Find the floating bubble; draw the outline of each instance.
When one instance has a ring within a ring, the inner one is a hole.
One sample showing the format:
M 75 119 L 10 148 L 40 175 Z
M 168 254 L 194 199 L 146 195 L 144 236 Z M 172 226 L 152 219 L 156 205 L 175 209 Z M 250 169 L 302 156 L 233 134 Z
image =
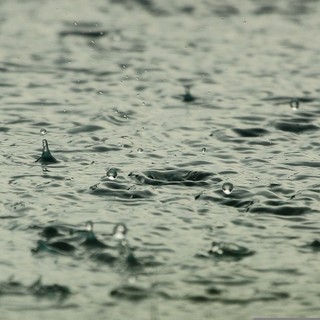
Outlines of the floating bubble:
M 45 135 L 47 131 L 46 129 L 42 128 L 40 131 L 41 136 L 42 135 Z
M 117 172 L 116 168 L 110 168 L 107 172 L 106 174 L 108 179 L 111 180 L 115 180 L 117 176 Z
M 114 227 L 113 233 L 113 237 L 118 240 L 122 240 L 125 239 L 126 234 L 128 229 L 127 228 L 125 225 L 125 224 L 120 223 L 118 224 Z
M 292 110 L 297 111 L 299 107 L 299 100 L 297 99 L 292 99 L 290 102 L 290 106 Z
M 137 151 L 138 153 L 142 153 L 143 152 L 143 148 L 138 148 Z
M 205 148 L 206 147 L 202 148 L 201 152 L 204 153 L 205 153 L 207 149 Z
M 234 187 L 232 183 L 227 182 L 222 185 L 222 191 L 225 193 L 223 194 L 230 195 L 232 192 Z

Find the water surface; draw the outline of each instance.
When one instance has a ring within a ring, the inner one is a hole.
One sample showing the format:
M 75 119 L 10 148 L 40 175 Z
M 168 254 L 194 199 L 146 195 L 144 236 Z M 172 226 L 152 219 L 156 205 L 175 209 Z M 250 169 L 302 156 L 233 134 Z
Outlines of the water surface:
M 141 1 L 77 1 L 14 1 L 0 2 L 1 49 L 0 53 L 1 163 L 1 222 L 2 246 L 0 287 L 2 319 L 127 319 L 250 319 L 254 317 L 319 317 L 319 230 L 319 150 L 319 77 L 320 51 L 318 40 L 320 2 L 316 1 Z M 47 139 L 52 156 L 58 161 L 36 161 L 42 154 L 42 139 Z

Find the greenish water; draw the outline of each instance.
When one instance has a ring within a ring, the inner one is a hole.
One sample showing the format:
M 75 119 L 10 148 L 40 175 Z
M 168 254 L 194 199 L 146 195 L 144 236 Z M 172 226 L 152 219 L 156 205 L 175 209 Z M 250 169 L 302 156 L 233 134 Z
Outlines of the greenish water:
M 0 58 L 1 166 L 0 229 L 2 236 L 0 291 L 1 319 L 137 319 L 141 320 L 184 319 L 251 319 L 255 317 L 319 317 L 320 186 L 319 181 L 319 82 L 320 48 L 318 42 L 320 1 L 153 1 L 149 0 L 117 1 L 15 1 L 0 1 Z

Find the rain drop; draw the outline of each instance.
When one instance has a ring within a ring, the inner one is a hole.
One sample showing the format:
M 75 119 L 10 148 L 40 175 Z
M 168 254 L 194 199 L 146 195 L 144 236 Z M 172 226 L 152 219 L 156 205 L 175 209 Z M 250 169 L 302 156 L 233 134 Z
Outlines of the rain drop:
M 292 99 L 290 102 L 290 106 L 292 110 L 297 111 L 299 107 L 299 100 L 297 99 Z
M 232 192 L 234 187 L 232 183 L 227 182 L 222 185 L 222 191 L 225 193 L 223 194 L 230 195 Z
M 40 131 L 41 136 L 42 135 L 45 135 L 47 131 L 46 129 L 42 128 Z
M 111 180 L 115 180 L 117 176 L 117 170 L 114 168 L 110 168 L 109 171 L 108 169 L 106 174 L 108 179 Z
M 128 230 L 126 226 L 124 224 L 120 223 L 118 224 L 114 227 L 113 233 L 113 237 L 118 240 L 124 240 L 125 238 L 125 236 Z
M 88 221 L 86 224 L 86 230 L 89 232 L 93 232 L 93 222 L 92 221 Z

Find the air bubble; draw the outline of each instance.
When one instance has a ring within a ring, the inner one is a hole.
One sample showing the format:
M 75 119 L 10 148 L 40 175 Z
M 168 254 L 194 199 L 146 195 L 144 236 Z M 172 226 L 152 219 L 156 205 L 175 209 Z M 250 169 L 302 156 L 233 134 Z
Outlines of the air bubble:
M 47 131 L 46 129 L 42 128 L 40 131 L 41 136 L 42 135 L 45 135 Z
M 290 106 L 292 110 L 297 111 L 299 107 L 299 100 L 297 99 L 292 99 L 290 102 Z
M 225 193 L 223 194 L 230 195 L 232 192 L 234 187 L 232 183 L 227 182 L 222 185 L 222 191 Z
M 115 180 L 117 176 L 117 172 L 116 168 L 110 168 L 107 172 L 106 174 L 108 179 L 111 180 Z

